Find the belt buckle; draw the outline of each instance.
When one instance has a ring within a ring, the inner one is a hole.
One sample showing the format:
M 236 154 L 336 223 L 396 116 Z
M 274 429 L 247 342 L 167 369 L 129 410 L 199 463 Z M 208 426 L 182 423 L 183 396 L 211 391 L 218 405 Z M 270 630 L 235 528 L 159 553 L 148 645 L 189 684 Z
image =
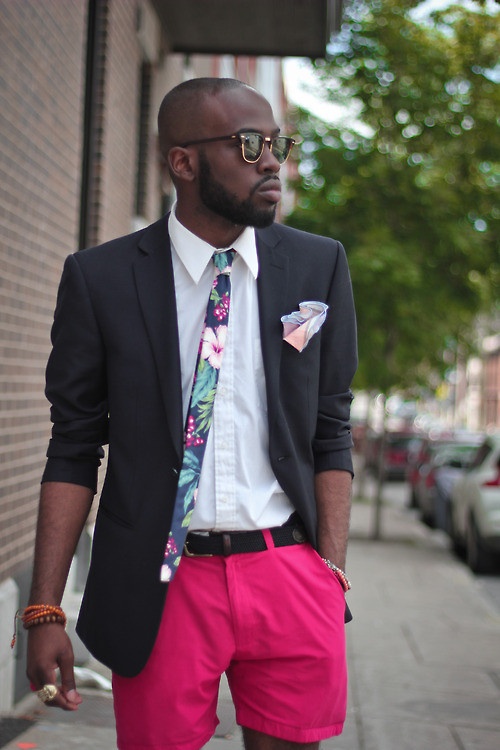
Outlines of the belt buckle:
M 209 558 L 214 556 L 213 554 L 209 553 L 194 553 L 188 550 L 188 542 L 186 541 L 183 546 L 183 549 L 184 553 L 187 557 L 196 558 Z

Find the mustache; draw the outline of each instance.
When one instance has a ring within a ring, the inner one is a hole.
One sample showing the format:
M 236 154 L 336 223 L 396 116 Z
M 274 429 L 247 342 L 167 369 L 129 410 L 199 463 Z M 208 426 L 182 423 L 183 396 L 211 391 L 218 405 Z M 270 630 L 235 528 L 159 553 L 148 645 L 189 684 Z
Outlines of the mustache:
M 253 187 L 251 191 L 251 195 L 258 190 L 261 186 L 270 181 L 276 182 L 279 186 L 281 183 L 279 177 L 275 175 L 266 175 L 258 181 Z

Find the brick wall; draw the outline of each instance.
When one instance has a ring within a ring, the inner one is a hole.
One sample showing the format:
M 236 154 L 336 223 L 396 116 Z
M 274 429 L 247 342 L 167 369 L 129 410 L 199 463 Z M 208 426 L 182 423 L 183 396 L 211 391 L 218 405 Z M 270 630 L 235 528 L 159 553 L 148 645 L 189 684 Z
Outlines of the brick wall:
M 88 3 L 84 0 L 0 0 L 0 39 L 3 65 L 0 94 L 0 207 L 2 231 L 0 235 L 0 582 L 10 576 L 17 576 L 31 564 L 39 487 L 50 430 L 49 408 L 43 394 L 45 365 L 50 348 L 49 334 L 64 257 L 78 249 L 79 235 Z M 97 86 L 93 95 L 98 114 L 92 147 L 95 160 L 91 180 L 88 244 L 95 244 L 132 231 L 133 225 L 137 169 L 140 71 L 145 56 L 137 37 L 137 12 L 148 0 L 105 0 L 98 4 L 99 21 Z M 159 170 L 155 158 L 155 112 L 151 112 L 151 166 L 148 171 L 147 222 L 158 218 L 161 204 Z
M 49 433 L 48 406 L 43 395 L 44 370 L 49 349 L 49 333 L 63 258 L 75 248 L 78 237 L 83 73 L 86 26 L 86 2 L 53 0 L 0 0 L 0 43 L 2 51 L 2 75 L 0 93 L 0 208 L 2 227 L 0 235 L 0 582 L 29 564 L 32 552 L 39 485 Z
M 135 0 L 120 0 L 120 2 L 111 2 L 108 15 L 108 34 L 106 48 L 106 79 L 104 97 L 104 115 L 105 127 L 102 146 L 100 219 L 98 241 L 102 242 L 132 231 L 132 218 L 134 214 L 140 69 L 142 57 L 135 32 L 137 4 Z
M 496 341 L 497 349 L 487 352 L 484 357 L 483 390 L 483 423 L 487 429 L 496 429 L 500 428 L 500 350 L 498 347 L 500 336 L 489 337 L 488 341 Z

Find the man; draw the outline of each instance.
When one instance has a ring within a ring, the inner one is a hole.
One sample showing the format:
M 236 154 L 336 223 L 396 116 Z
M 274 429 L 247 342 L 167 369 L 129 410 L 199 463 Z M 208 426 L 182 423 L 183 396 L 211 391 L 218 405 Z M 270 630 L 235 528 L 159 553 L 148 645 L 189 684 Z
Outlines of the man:
M 77 630 L 93 654 L 112 669 L 119 749 L 199 750 L 215 732 L 218 679 L 226 671 L 247 749 L 317 747 L 321 739 L 342 732 L 346 699 L 344 624 L 345 563 L 352 473 L 349 424 L 350 384 L 356 365 L 355 319 L 345 254 L 340 243 L 273 224 L 280 193 L 279 170 L 293 142 L 280 134 L 269 103 L 255 90 L 233 79 L 193 79 L 166 95 L 159 112 L 159 142 L 178 194 L 172 213 L 145 230 L 69 257 L 63 273 L 52 334 L 53 349 L 46 372 L 54 425 L 42 487 L 30 606 L 51 605 L 55 618 L 31 628 L 34 609 L 24 611 L 29 632 L 28 675 L 41 698 L 66 710 L 76 710 L 81 699 L 75 689 L 72 651 L 58 610 L 71 559 L 92 503 L 102 445 L 109 443 L 108 466 L 95 529 L 91 565 Z M 198 351 L 211 343 L 206 336 L 200 345 L 207 301 L 214 282 L 213 250 L 234 256 L 224 320 L 225 345 L 213 351 L 218 380 L 199 483 L 195 487 L 184 554 L 163 576 L 178 485 L 186 485 L 183 462 L 193 441 L 190 400 Z M 297 312 L 303 301 L 312 301 L 315 312 L 329 306 L 324 324 L 304 346 L 284 340 L 282 318 Z M 56 667 L 60 667 L 62 681 L 55 694 Z

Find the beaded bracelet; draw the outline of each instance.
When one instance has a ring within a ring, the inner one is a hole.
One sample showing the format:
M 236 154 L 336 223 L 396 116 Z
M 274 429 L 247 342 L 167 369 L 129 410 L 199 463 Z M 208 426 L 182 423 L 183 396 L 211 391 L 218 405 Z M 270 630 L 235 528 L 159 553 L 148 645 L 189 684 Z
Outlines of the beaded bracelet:
M 338 567 L 328 559 L 322 558 L 323 561 L 327 566 L 335 575 L 339 581 L 345 593 L 351 589 L 351 584 L 343 570 Z
M 14 620 L 14 632 L 10 648 L 14 648 L 17 636 L 17 620 L 22 621 L 24 629 L 28 629 L 36 625 L 57 623 L 66 626 L 67 618 L 61 607 L 54 605 L 41 604 L 39 605 L 31 605 L 22 610 L 17 610 Z

